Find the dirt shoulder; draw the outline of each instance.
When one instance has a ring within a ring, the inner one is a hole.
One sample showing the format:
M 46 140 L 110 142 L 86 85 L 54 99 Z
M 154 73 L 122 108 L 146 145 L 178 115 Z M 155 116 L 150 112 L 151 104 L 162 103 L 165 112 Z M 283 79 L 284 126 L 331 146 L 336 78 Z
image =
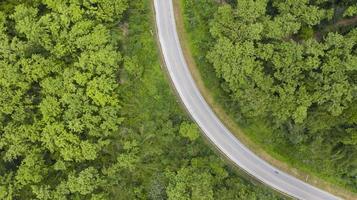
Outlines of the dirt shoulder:
M 275 158 L 269 154 L 261 147 L 257 144 L 252 141 L 248 136 L 244 134 L 242 130 L 239 126 L 233 119 L 224 109 L 220 102 L 217 102 L 212 94 L 205 84 L 198 68 L 192 55 L 191 50 L 189 36 L 185 29 L 184 25 L 184 21 L 182 13 L 183 9 L 182 10 L 181 0 L 173 0 L 174 4 L 175 15 L 178 33 L 184 55 L 194 79 L 199 89 L 207 102 L 211 107 L 216 114 L 222 121 L 235 135 L 242 142 L 251 149 L 254 153 L 268 162 L 274 166 L 308 183 L 345 199 L 357 199 L 357 195 L 329 183 L 307 172 L 304 172 L 293 167 Z

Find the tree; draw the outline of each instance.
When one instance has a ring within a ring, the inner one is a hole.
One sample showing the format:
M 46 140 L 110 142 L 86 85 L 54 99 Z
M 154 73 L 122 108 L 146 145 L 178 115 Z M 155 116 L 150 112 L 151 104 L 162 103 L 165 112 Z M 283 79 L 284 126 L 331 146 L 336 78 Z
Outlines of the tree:
M 189 199 L 197 200 L 204 199 L 213 199 L 212 177 L 209 174 L 205 173 L 194 172 L 192 168 L 182 168 L 176 173 L 178 174 L 170 173 L 168 175 L 170 180 L 171 180 L 169 185 L 167 188 L 168 199 L 188 200 Z
M 180 125 L 180 129 L 179 131 L 182 136 L 187 138 L 191 141 L 195 141 L 200 135 L 200 133 L 198 127 L 197 128 L 196 124 L 192 124 L 184 122 Z

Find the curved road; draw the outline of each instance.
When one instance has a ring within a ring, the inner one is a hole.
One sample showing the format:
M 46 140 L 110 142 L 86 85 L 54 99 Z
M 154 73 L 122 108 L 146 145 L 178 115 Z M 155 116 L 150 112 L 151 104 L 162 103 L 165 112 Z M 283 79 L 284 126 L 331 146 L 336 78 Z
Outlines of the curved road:
M 176 29 L 172 0 L 154 0 L 156 13 L 156 20 L 159 40 L 166 65 L 172 81 L 183 103 L 193 118 L 203 131 L 204 133 L 218 149 L 237 165 L 248 173 L 264 183 L 281 192 L 298 199 L 315 200 L 335 200 L 339 198 L 306 183 L 275 168 L 257 156 L 233 136 L 231 132 L 227 129 L 217 117 L 206 102 L 200 93 L 192 77 L 182 52 Z

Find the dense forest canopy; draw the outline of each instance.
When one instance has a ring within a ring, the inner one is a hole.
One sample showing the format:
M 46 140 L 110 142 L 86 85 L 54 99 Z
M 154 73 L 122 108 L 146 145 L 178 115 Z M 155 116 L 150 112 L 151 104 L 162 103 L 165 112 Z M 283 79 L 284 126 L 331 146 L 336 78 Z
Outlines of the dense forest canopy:
M 310 148 L 310 159 L 323 164 L 321 169 L 324 173 L 341 178 L 346 185 L 357 190 L 357 40 L 357 1 L 318 0 L 314 1 L 304 0 L 297 1 L 293 0 L 236 0 L 219 6 L 210 25 L 210 31 L 213 42 L 212 46 L 207 54 L 207 59 L 213 66 L 217 75 L 221 80 L 223 88 L 228 92 L 245 120 L 265 121 L 274 130 L 278 130 L 284 134 L 273 136 L 286 138 L 285 142 L 295 146 Z
M 40 199 L 45 200 L 62 199 L 119 199 L 170 199 L 174 200 L 199 199 L 279 199 L 275 195 L 240 178 L 211 151 L 199 136 L 199 130 L 182 112 L 170 90 L 160 68 L 151 18 L 150 1 L 144 0 L 128 1 L 124 0 L 6 0 L 0 2 L 0 199 Z
M 126 167 L 120 163 L 105 161 L 112 158 L 107 151 L 113 137 L 117 132 L 122 120 L 120 113 L 121 106 L 118 94 L 117 72 L 123 58 L 118 50 L 119 37 L 112 33 L 110 28 L 122 20 L 122 15 L 128 6 L 126 0 L 76 1 L 36 0 L 32 1 L 3 1 L 0 16 L 0 63 L 0 149 L 1 157 L 0 166 L 1 182 L 0 199 L 19 198 L 62 199 L 71 194 L 78 197 L 90 194 L 97 190 L 98 194 L 92 197 L 98 199 L 102 197 L 101 191 L 107 184 L 107 177 L 120 167 Z

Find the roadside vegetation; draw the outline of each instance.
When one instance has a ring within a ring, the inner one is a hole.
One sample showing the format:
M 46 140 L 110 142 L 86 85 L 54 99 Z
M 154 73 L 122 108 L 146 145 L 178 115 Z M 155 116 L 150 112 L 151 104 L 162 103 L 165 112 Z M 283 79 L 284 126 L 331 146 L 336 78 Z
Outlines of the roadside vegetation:
M 357 24 L 356 1 L 302 1 L 270 0 L 253 1 L 239 0 L 231 1 L 199 0 L 181 0 L 185 25 L 189 38 L 190 47 L 202 79 L 214 98 L 244 131 L 245 135 L 275 158 L 305 172 L 313 174 L 329 182 L 343 187 L 357 193 L 357 106 L 356 102 L 357 80 Z
M 0 175 L 0 199 L 40 199 L 45 200 L 62 199 L 91 199 L 95 200 L 110 199 L 120 200 L 137 199 L 207 200 L 212 199 L 282 199 L 271 191 L 241 178 L 212 151 L 200 135 L 199 130 L 185 114 L 176 99 L 160 66 L 150 2 L 145 0 L 128 1 L 124 0 L 100 0 L 92 1 L 62 0 L 5 0 L 0 3 Z

